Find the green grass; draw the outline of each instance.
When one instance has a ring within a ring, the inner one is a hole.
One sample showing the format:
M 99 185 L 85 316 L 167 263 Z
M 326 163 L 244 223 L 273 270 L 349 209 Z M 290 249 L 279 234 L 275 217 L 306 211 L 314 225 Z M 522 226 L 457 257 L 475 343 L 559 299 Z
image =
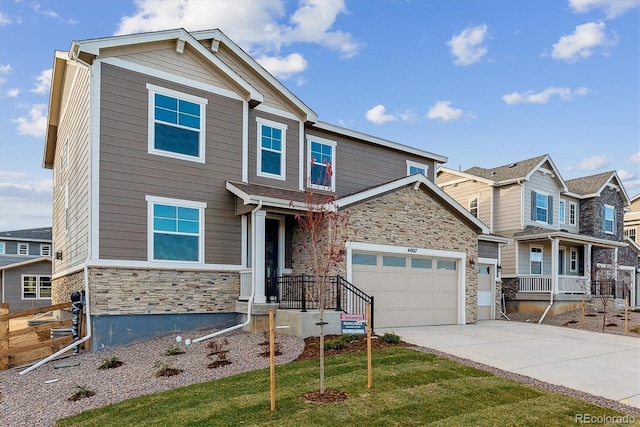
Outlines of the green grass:
M 575 425 L 575 414 L 589 414 L 593 416 L 619 416 L 623 414 L 559 394 L 548 392 L 475 369 L 438 356 L 402 348 L 373 351 L 373 389 L 367 389 L 366 353 L 358 353 L 326 357 L 326 388 L 348 392 L 348 400 L 339 403 L 321 404 L 305 402 L 300 396 L 306 392 L 319 390 L 318 360 L 291 363 L 276 368 L 276 411 L 270 412 L 269 369 L 261 370 L 137 398 L 58 420 L 58 426 L 240 426 L 364 426 L 490 426 L 501 425 L 524 426 L 560 426 Z

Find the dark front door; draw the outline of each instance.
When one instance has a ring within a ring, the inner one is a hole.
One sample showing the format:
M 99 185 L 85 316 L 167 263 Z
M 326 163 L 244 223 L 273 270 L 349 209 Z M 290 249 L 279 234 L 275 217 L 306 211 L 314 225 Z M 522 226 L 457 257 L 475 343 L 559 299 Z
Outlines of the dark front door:
M 276 279 L 278 275 L 279 259 L 279 228 L 280 222 L 277 220 L 267 218 L 265 222 L 265 274 L 267 284 L 266 295 L 271 301 L 272 297 L 277 297 L 277 284 Z

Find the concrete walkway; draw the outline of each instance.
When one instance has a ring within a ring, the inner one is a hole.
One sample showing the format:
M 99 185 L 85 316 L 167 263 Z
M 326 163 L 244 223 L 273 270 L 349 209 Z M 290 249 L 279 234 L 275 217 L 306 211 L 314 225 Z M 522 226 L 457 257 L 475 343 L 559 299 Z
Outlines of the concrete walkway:
M 640 338 L 578 330 L 554 326 L 502 321 L 481 321 L 476 324 L 462 325 L 376 329 L 375 333 L 394 332 L 407 342 L 426 347 L 547 382 L 615 400 L 631 406 L 640 407 Z

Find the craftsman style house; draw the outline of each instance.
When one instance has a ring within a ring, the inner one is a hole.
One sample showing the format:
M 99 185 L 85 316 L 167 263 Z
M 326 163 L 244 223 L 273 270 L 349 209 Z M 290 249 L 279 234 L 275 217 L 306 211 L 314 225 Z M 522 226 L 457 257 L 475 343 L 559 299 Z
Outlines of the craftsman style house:
M 73 42 L 69 51 L 55 53 L 43 167 L 54 169 L 54 246 L 60 253 L 53 265 L 53 303 L 68 301 L 71 291 L 85 289 L 91 320 L 92 346 L 101 348 L 168 331 L 200 327 L 226 327 L 248 319 L 283 296 L 282 290 L 266 286 L 268 281 L 310 273 L 295 215 L 305 208 L 307 190 L 337 198 L 336 207 L 350 212 L 346 259 L 340 273 L 347 293 L 357 290 L 375 298 L 375 325 L 380 327 L 465 323 L 496 316 L 495 284 L 499 245 L 509 240 L 488 234 L 489 228 L 434 184 L 437 166 L 447 161 L 446 157 L 319 121 L 315 113 L 219 30 L 189 32 L 181 29 Z
M 0 232 L 0 278 L 2 303 L 9 303 L 10 312 L 51 305 L 52 241 L 51 236 L 52 228 L 45 228 L 29 229 Z
M 616 298 L 623 297 L 622 282 L 636 296 L 636 274 L 637 258 L 623 238 L 623 214 L 630 201 L 616 173 L 610 172 L 564 181 L 548 154 L 494 168 L 474 167 L 463 172 L 441 167 L 437 173 L 438 185 L 490 228 L 491 232 L 511 238 L 513 242 L 503 248 L 501 262 L 502 289 L 507 300 L 507 309 L 513 311 L 558 313 L 575 307 L 581 302 L 583 294 L 600 293 L 598 280 L 617 279 L 618 289 L 613 291 Z M 636 297 L 631 297 L 632 306 L 638 303 Z

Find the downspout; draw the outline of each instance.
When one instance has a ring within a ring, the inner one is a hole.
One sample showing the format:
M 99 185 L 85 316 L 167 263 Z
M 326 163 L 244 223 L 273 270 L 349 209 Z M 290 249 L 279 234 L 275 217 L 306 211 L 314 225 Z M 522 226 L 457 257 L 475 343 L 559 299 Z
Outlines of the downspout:
M 66 347 L 53 354 L 20 372 L 21 376 L 37 368 L 53 359 L 78 346 L 92 337 L 92 333 L 89 298 L 88 273 L 89 256 L 83 265 L 84 275 L 85 306 L 86 324 L 86 328 L 87 332 L 86 336 L 79 340 L 74 342 Z
M 256 284 L 254 280 L 252 286 L 251 294 L 248 301 L 247 308 L 247 318 L 245 322 L 240 324 L 235 325 L 230 327 L 192 340 L 192 343 L 196 343 L 242 328 L 246 326 L 251 322 L 252 308 L 255 292 Z M 255 226 L 255 213 L 262 208 L 262 200 L 259 200 L 257 207 L 251 211 L 252 223 L 252 230 Z M 255 250 L 256 242 L 252 239 L 253 246 L 252 251 L 252 264 L 255 264 Z
M 88 267 L 91 257 L 91 242 L 89 242 L 87 259 L 85 261 L 83 265 L 83 271 L 85 298 L 84 305 L 86 320 L 86 335 L 81 339 L 72 343 L 66 347 L 27 368 L 20 372 L 21 376 L 37 368 L 70 350 L 76 348 L 81 344 L 90 339 L 92 335 L 92 329 L 90 311 L 89 288 Z M 72 50 L 68 53 L 73 61 L 80 63 L 91 70 L 91 65 L 82 60 L 78 57 L 77 50 Z M 89 240 L 91 235 L 89 232 Z
M 541 324 L 554 302 L 553 297 L 553 284 L 550 293 L 550 301 L 548 306 L 541 317 L 538 322 L 538 324 Z M 553 241 L 553 240 L 550 235 L 548 235 L 548 239 Z M 553 249 L 553 244 L 552 247 Z M 552 279 L 553 281 L 553 276 Z

